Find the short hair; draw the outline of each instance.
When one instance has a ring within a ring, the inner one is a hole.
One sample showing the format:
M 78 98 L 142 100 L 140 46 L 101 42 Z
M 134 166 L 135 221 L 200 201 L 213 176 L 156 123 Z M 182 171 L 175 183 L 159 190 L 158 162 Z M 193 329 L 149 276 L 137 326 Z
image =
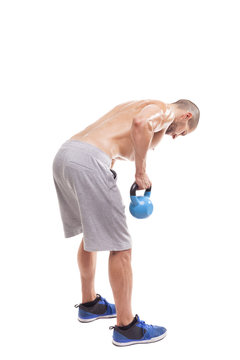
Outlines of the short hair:
M 189 100 L 183 99 L 181 99 L 173 103 L 177 105 L 177 107 L 188 112 L 188 111 L 192 113 L 192 117 L 188 122 L 189 130 L 192 130 L 196 128 L 198 124 L 200 115 L 200 111 L 198 107 L 194 103 Z

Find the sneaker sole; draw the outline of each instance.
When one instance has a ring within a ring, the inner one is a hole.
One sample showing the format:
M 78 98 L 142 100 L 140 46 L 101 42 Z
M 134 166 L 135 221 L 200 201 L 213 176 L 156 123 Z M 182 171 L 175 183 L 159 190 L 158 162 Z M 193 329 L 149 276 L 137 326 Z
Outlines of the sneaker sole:
M 112 341 L 113 344 L 117 346 L 128 346 L 136 344 L 143 344 L 156 342 L 162 340 L 167 334 L 167 330 L 165 333 L 160 336 L 156 337 L 154 337 L 148 340 L 138 341 L 132 341 L 127 343 L 123 343 L 117 342 L 113 340 Z
M 115 318 L 118 316 L 116 315 L 107 315 L 105 316 L 99 316 L 95 318 L 87 319 L 79 318 L 78 316 L 78 321 L 85 323 L 91 322 L 97 320 L 97 319 L 110 318 Z

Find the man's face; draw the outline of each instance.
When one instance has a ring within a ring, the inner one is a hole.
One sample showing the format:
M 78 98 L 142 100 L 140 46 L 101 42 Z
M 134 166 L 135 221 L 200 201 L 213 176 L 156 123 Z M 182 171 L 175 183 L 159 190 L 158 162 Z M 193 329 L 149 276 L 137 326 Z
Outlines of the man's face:
M 176 118 L 170 125 L 167 129 L 166 132 L 166 134 L 170 135 L 174 139 L 179 136 L 184 136 L 189 133 L 189 131 L 187 117 L 181 116 L 180 118 Z

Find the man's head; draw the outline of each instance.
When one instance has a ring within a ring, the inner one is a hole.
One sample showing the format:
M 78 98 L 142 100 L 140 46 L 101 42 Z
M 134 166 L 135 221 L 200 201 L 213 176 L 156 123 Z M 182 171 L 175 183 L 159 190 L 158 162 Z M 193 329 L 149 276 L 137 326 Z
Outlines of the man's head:
M 180 135 L 184 136 L 184 135 L 188 134 L 194 130 L 197 126 L 199 121 L 200 113 L 199 109 L 198 108 L 195 104 L 188 100 L 182 99 L 183 100 L 178 100 L 178 101 L 171 104 L 170 103 L 171 108 L 174 113 L 175 117 L 174 120 L 166 130 L 166 134 L 170 135 L 174 138 L 173 139 Z

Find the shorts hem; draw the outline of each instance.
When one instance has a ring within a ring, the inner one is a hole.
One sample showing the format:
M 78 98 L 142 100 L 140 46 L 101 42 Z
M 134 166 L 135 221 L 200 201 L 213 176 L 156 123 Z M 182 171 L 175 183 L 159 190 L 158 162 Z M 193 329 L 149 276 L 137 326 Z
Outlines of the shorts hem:
M 65 238 L 69 238 L 77 235 L 82 233 L 83 232 L 81 228 L 77 228 L 77 229 L 69 231 L 65 231 Z
M 132 249 L 132 245 L 122 248 L 109 248 L 111 249 L 107 248 L 101 249 L 93 248 L 89 248 L 84 246 L 84 250 L 87 251 L 91 252 L 96 251 L 120 251 Z

